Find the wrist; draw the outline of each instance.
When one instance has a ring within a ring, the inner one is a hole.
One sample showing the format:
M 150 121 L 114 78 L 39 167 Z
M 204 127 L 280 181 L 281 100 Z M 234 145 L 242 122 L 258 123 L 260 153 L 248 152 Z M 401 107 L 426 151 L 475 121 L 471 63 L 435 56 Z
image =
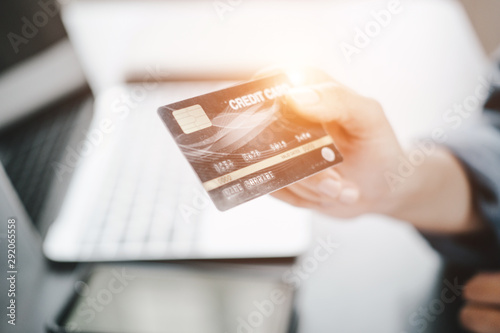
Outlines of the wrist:
M 461 164 L 451 153 L 444 149 L 438 149 L 430 155 L 426 155 L 420 165 L 408 168 L 405 174 L 399 173 L 398 186 L 389 187 L 387 194 L 382 200 L 383 202 L 380 206 L 380 213 L 412 223 L 416 227 L 424 231 L 450 233 L 468 232 L 479 229 L 483 226 L 474 214 L 469 182 Z

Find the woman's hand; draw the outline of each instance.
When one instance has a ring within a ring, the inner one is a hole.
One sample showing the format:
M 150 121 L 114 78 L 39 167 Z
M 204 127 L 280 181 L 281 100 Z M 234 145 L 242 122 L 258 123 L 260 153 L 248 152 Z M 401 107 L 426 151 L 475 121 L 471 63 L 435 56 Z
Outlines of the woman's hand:
M 299 206 L 313 208 L 332 215 L 344 217 L 356 216 L 363 213 L 375 211 L 390 194 L 390 189 L 384 178 L 384 172 L 391 169 L 398 156 L 404 154 L 387 119 L 379 103 L 374 100 L 357 94 L 351 90 L 331 80 L 297 88 L 292 90 L 289 96 L 289 101 L 300 116 L 312 121 L 323 123 L 325 129 L 334 139 L 336 144 L 344 157 L 344 162 L 339 165 L 293 185 L 274 194 L 279 198 Z
M 464 291 L 464 297 L 467 302 L 466 306 L 462 309 L 461 318 L 463 325 L 474 332 L 481 333 L 491 333 L 500 332 L 500 271 L 493 273 L 481 273 L 473 277 L 466 285 Z
M 386 177 L 388 172 L 396 173 L 401 160 L 406 158 L 406 154 L 401 147 L 390 124 L 385 115 L 382 107 L 377 101 L 360 95 L 332 79 L 319 70 L 305 69 L 301 75 L 306 78 L 305 84 L 292 89 L 289 94 L 289 101 L 299 115 L 311 121 L 322 123 L 326 131 L 334 140 L 344 158 L 343 163 L 315 175 L 274 193 L 275 197 L 297 206 L 313 209 L 337 217 L 352 217 L 367 213 L 380 213 L 411 222 L 417 227 L 428 231 L 449 232 L 461 232 L 475 229 L 479 225 L 473 217 L 469 186 L 466 176 L 459 162 L 446 150 L 437 148 L 433 154 L 426 156 L 424 161 L 411 176 L 404 178 L 400 185 L 395 189 L 390 186 Z

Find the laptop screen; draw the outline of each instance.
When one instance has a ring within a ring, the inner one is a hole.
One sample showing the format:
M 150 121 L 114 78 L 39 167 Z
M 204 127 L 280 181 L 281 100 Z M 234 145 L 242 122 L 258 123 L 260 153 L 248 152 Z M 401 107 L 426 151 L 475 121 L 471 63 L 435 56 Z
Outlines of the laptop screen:
M 1 0 L 0 5 L 0 31 L 2 38 L 0 38 L 0 98 L 3 104 L 0 113 L 0 127 L 10 124 L 73 92 L 86 85 L 85 77 L 69 41 L 61 19 L 60 10 L 56 0 Z
M 80 105 L 91 97 L 84 75 L 61 20 L 60 10 L 55 0 L 1 0 L 0 5 L 0 33 L 2 34 L 0 52 L 0 99 L 3 105 L 0 111 L 0 160 L 33 222 L 38 227 L 54 177 L 54 171 L 51 165 L 60 159 L 75 127 L 82 109 Z
M 0 5 L 0 12 L 3 13 L 0 22 L 0 33 L 4 37 L 0 39 L 0 75 L 9 68 L 35 55 L 53 45 L 57 42 L 65 38 L 66 34 L 59 15 L 59 11 L 55 0 L 3 0 Z

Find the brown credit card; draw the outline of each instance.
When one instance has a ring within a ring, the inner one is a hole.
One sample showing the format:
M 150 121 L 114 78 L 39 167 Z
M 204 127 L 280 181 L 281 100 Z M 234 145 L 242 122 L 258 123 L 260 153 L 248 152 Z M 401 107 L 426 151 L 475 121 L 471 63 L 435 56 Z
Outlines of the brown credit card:
M 282 188 L 341 162 L 342 158 L 332 139 L 319 123 L 313 123 L 299 116 L 287 103 L 286 94 L 293 87 L 286 73 L 259 79 L 160 107 L 158 113 L 184 155 L 191 165 L 217 208 L 222 211 Z

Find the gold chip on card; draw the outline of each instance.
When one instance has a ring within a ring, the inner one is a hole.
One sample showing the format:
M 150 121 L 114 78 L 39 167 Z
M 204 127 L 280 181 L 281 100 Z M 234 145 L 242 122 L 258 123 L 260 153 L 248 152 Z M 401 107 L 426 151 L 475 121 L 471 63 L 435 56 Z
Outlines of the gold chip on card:
M 212 126 L 212 123 L 203 109 L 200 105 L 192 105 L 192 106 L 178 110 L 174 111 L 173 114 L 174 117 L 185 134 L 189 134 L 203 129 Z

